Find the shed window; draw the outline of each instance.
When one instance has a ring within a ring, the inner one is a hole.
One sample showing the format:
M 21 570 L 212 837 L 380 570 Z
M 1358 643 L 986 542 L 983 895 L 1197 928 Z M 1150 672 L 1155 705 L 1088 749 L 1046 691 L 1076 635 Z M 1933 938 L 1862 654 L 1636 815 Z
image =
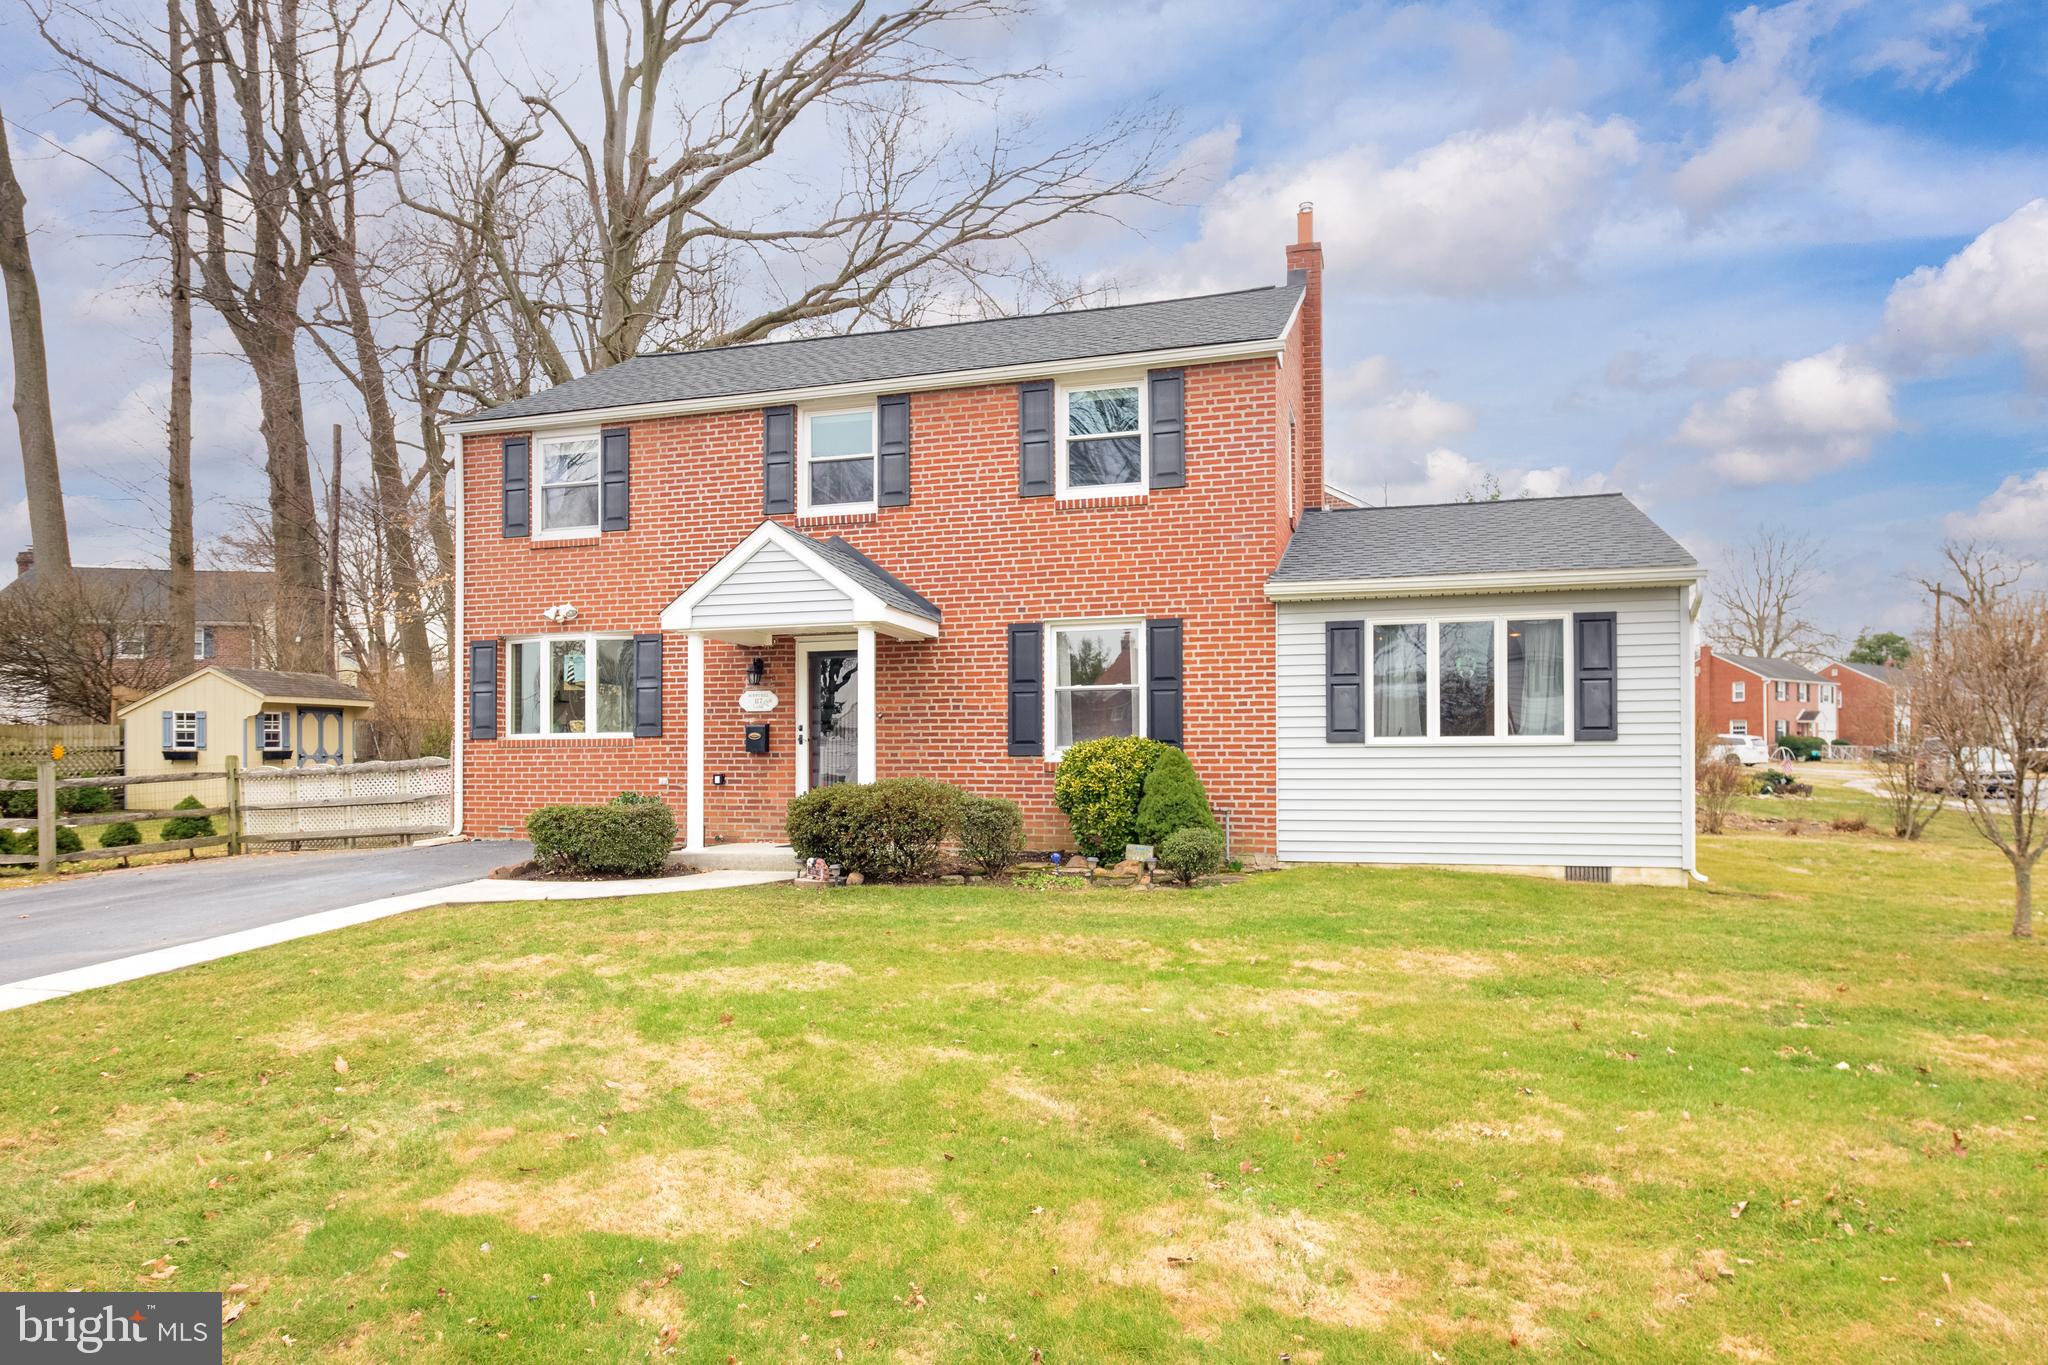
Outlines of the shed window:
M 172 714 L 172 749 L 177 750 L 196 750 L 198 746 L 198 713 L 190 711 L 179 711 Z
M 267 711 L 259 714 L 257 718 L 259 746 L 264 752 L 279 752 L 287 749 L 287 717 L 283 712 Z

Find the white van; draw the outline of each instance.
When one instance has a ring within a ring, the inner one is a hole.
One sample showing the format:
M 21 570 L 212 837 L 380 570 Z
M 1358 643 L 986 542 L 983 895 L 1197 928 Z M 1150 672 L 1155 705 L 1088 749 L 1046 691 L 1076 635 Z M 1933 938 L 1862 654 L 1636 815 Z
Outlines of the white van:
M 1770 748 L 1764 736 L 1741 734 L 1724 734 L 1716 737 L 1708 755 L 1710 760 L 1736 762 L 1746 766 L 1754 766 L 1770 762 Z

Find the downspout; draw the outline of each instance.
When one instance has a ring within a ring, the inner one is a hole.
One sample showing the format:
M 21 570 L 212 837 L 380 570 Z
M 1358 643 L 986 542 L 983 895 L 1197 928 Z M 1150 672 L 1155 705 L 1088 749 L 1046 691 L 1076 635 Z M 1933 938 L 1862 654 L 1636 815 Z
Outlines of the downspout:
M 1685 870 L 1693 881 L 1699 884 L 1707 884 L 1710 880 L 1697 869 L 1697 798 L 1696 775 L 1692 770 L 1697 752 L 1698 620 L 1704 604 L 1704 592 L 1696 581 L 1685 590 L 1681 602 L 1684 609 L 1685 663 L 1683 695 L 1685 750 L 1682 759 L 1685 776 L 1684 813 Z
M 466 447 L 458 436 L 455 464 L 454 546 L 455 560 L 453 617 L 455 637 L 448 643 L 452 686 L 451 750 L 453 778 L 450 836 L 460 835 L 464 827 L 464 751 L 463 698 L 469 661 L 464 632 L 464 547 L 466 530 L 464 512 L 466 473 L 464 458 Z M 440 426 L 443 452 L 450 449 L 446 426 Z

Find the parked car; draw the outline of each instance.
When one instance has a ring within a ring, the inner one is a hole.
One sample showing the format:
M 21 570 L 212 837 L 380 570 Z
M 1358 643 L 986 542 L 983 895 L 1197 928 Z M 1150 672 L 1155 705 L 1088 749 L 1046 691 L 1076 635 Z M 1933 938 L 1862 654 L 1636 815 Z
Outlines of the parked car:
M 1747 766 L 1755 766 L 1770 762 L 1770 749 L 1764 737 L 1757 735 L 1724 734 L 1717 736 L 1709 751 L 1709 760 L 1735 762 Z
M 1968 761 L 1954 768 L 1949 785 L 1950 791 L 1957 796 L 1966 796 L 1973 782 L 1982 797 L 2000 801 L 2013 790 L 2017 782 L 2016 766 L 2010 755 L 1988 747 L 1977 747 L 1968 751 Z

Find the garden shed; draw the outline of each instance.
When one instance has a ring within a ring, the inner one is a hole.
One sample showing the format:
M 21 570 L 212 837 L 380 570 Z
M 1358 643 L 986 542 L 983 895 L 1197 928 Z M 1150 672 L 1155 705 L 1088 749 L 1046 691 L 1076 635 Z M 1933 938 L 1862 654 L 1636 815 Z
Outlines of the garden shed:
M 323 675 L 215 665 L 197 671 L 121 709 L 125 771 L 129 777 L 190 771 L 196 774 L 223 771 L 230 755 L 244 768 L 340 765 L 358 757 L 358 732 L 371 707 L 370 697 L 359 689 Z

